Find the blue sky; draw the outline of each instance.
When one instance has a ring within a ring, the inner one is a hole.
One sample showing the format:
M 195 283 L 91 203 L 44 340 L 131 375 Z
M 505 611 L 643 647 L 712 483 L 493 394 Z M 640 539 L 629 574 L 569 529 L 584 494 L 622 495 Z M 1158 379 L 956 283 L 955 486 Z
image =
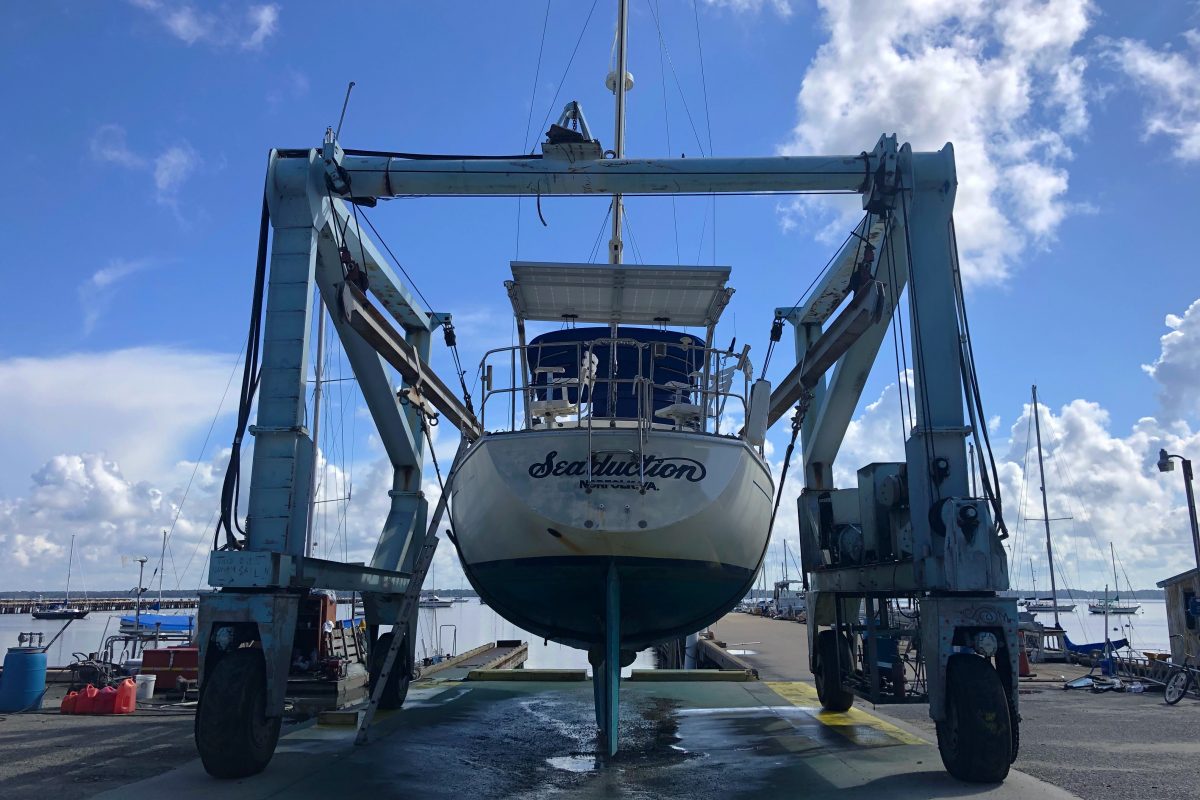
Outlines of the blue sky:
M 614 2 L 601 0 L 580 39 L 592 3 L 552 0 L 535 84 L 546 3 L 354 3 L 331 15 L 328 4 L 136 2 L 28 4 L 8 15 L 0 44 L 14 188 L 0 202 L 9 235 L 5 270 L 14 291 L 0 328 L 0 431 L 11 453 L 0 468 L 0 540 L 27 555 L 23 575 L 0 573 L 0 583 L 54 584 L 69 528 L 95 532 L 87 556 L 101 575 L 107 558 L 151 549 L 161 527 L 171 524 L 244 336 L 265 160 L 270 147 L 313 147 L 337 117 L 347 81 L 357 81 L 342 137 L 345 147 L 425 152 L 512 153 L 528 150 L 568 99 L 580 100 L 595 134 L 609 147 L 613 104 L 603 85 L 612 43 Z M 1142 481 L 1118 509 L 1095 510 L 1084 548 L 1123 538 L 1145 584 L 1180 550 L 1178 488 L 1146 473 L 1142 449 L 1197 444 L 1200 308 L 1183 317 L 1200 293 L 1188 242 L 1198 208 L 1194 187 L 1200 167 L 1200 15 L 1195 4 L 1020 0 L 1012 3 L 824 2 L 797 0 L 632 0 L 628 155 L 688 154 L 749 155 L 869 150 L 884 130 L 927 150 L 953 139 L 961 178 L 958 234 L 971 280 L 969 303 L 986 404 L 1002 440 L 1024 424 L 1029 385 L 1036 381 L 1062 432 L 1063 458 L 1120 486 L 1119 449 Z M 530 202 L 521 207 L 518 252 L 516 200 L 398 201 L 380 206 L 371 217 L 435 307 L 456 313 L 467 362 L 506 340 L 510 327 L 502 283 L 511 258 L 586 260 L 604 217 L 604 201 L 545 200 L 543 228 Z M 793 304 L 849 229 L 844 207 L 776 198 L 722 198 L 716 205 L 715 256 L 710 203 L 696 199 L 671 201 L 639 198 L 628 205 L 633 239 L 643 262 L 729 263 L 737 292 L 720 338 L 749 342 L 760 361 L 774 306 Z M 181 555 L 202 539 L 232 422 L 227 403 L 204 450 L 197 487 L 180 517 Z M 857 441 L 868 441 L 874 400 L 894 405 L 895 366 L 883 357 L 865 394 Z M 354 435 L 338 465 L 368 474 L 379 452 L 345 400 Z M 1153 545 L 1127 529 L 1152 506 L 1164 519 Z M 1169 350 L 1163 350 L 1167 314 L 1181 319 Z M 1114 496 L 1080 477 L 1081 495 Z M 365 547 L 374 524 L 366 513 L 356 543 Z M 1133 431 L 1144 417 L 1155 417 L 1154 430 Z M 774 378 L 791 365 L 774 360 Z

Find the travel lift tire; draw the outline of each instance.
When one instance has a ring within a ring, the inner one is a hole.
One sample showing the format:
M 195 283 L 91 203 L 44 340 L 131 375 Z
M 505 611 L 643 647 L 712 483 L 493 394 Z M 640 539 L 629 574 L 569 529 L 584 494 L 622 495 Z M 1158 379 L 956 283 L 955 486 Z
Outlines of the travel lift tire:
M 412 661 L 409 647 L 404 643 L 397 654 L 393 668 L 379 702 L 378 708 L 382 710 L 399 709 L 404 703 L 412 677 Z M 388 632 L 379 636 L 370 652 L 369 688 L 372 693 L 382 670 L 383 662 L 393 639 L 393 632 Z
M 824 630 L 817 633 L 815 646 L 816 654 L 814 680 L 821 705 L 826 711 L 845 712 L 853 706 L 854 693 L 842 685 L 841 674 L 827 674 L 827 665 L 832 665 L 835 670 L 839 662 L 845 668 L 849 668 L 852 656 L 847 638 L 834 630 Z
M 266 718 L 266 669 L 262 651 L 256 648 L 241 648 L 224 655 L 204 677 L 199 696 L 194 726 L 195 742 L 205 770 L 213 777 L 224 779 L 244 778 L 261 772 L 271 760 L 279 737 L 282 717 Z
M 947 665 L 945 719 L 936 723 L 938 746 L 943 763 L 949 773 L 960 780 L 976 783 L 995 783 L 1005 780 L 1012 760 L 1015 741 L 1009 699 L 997 671 L 987 659 L 971 654 L 956 654 L 951 656 Z

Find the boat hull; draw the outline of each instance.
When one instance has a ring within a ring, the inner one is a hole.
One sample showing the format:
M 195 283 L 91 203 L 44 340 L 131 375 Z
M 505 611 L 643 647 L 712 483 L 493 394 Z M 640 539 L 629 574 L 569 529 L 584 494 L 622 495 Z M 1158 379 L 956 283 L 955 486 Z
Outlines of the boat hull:
M 635 457 L 621 454 L 637 448 L 637 431 L 617 429 L 592 432 L 593 463 L 590 483 L 587 474 L 587 430 L 531 431 L 489 435 L 473 445 L 456 472 L 453 497 L 454 523 L 460 554 L 473 587 L 500 615 L 533 634 L 587 650 L 604 641 L 606 587 L 612 570 L 619 586 L 621 649 L 638 649 L 701 629 L 734 607 L 750 587 L 767 545 L 773 485 L 765 463 L 740 439 L 669 431 L 647 432 L 641 475 Z
M 52 610 L 40 611 L 36 610 L 30 613 L 34 619 L 43 620 L 57 620 L 80 619 L 86 618 L 90 610 L 74 609 L 68 609 L 66 610 Z

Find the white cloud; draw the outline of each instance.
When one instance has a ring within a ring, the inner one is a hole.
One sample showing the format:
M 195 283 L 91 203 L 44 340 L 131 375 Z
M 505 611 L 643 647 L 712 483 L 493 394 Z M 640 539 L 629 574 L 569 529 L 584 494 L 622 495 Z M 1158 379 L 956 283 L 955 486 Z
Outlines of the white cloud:
M 110 163 L 137 171 L 151 170 L 155 187 L 155 198 L 158 203 L 172 209 L 178 217 L 178 195 L 184 184 L 202 162 L 199 153 L 186 141 L 180 141 L 165 148 L 151 159 L 131 149 L 127 143 L 127 132 L 121 125 L 105 124 L 98 128 L 91 141 L 91 151 L 93 158 L 103 163 Z
M 275 4 L 267 4 L 258 6 L 252 6 L 247 13 L 254 27 L 248 37 L 243 40 L 242 46 L 248 49 L 260 49 L 266 39 L 273 35 L 277 28 L 279 16 L 279 6 Z
M 1200 432 L 1180 423 L 1165 426 L 1152 418 L 1140 419 L 1126 435 L 1113 434 L 1108 413 L 1098 404 L 1077 398 L 1055 411 L 1043 405 L 1041 419 L 1051 517 L 1073 516 L 1071 521 L 1054 523 L 1055 562 L 1071 590 L 1097 590 L 1112 582 L 1108 550 L 1110 541 L 1135 588 L 1153 588 L 1154 582 L 1187 568 L 1194 560 L 1182 482 L 1174 475 L 1159 475 L 1154 465 L 1160 446 L 1175 452 L 1200 452 Z M 1037 478 L 1036 451 L 1031 449 L 1026 467 L 1026 433 L 1032 408 L 1026 403 L 1010 427 L 1008 443 L 993 436 L 1007 525 L 1014 535 L 1007 543 L 1016 560 L 1022 587 L 1029 589 L 1029 558 L 1034 558 L 1043 588 L 1047 579 Z M 903 461 L 898 385 L 892 383 L 852 421 L 835 465 L 835 486 L 855 487 L 857 468 L 872 462 Z M 768 575 L 778 575 L 782 536 L 793 552 L 798 552 L 798 524 L 795 500 L 802 487 L 799 450 L 793 460 L 768 559 Z M 1027 468 L 1030 484 L 1022 493 L 1022 480 Z M 782 463 L 774 463 L 773 472 L 778 477 Z
M 1147 139 L 1162 135 L 1174 141 L 1174 155 L 1181 160 L 1190 161 L 1200 160 L 1200 29 L 1191 29 L 1182 34 L 1187 46 L 1182 53 L 1167 47 L 1158 51 L 1141 41 L 1128 38 L 1109 43 L 1109 55 L 1142 91 L 1146 104 L 1144 134 Z
M 78 287 L 78 294 L 83 313 L 83 335 L 89 335 L 94 329 L 101 316 L 107 309 L 115 293 L 115 285 L 123 279 L 149 266 L 150 262 L 146 259 L 113 259 L 104 267 L 96 271 Z
M 167 347 L 141 347 L 105 352 L 83 352 L 44 358 L 7 358 L 0 361 L 0 441 L 4 441 L 5 458 L 0 461 L 0 497 L 14 497 L 27 486 L 30 475 L 57 454 L 87 452 L 102 453 L 106 459 L 118 462 L 136 480 L 165 474 L 211 422 L 235 361 L 234 355 L 191 351 Z M 235 411 L 230 399 L 222 410 L 227 416 Z M 219 430 L 213 436 L 226 438 Z
M 106 124 L 99 127 L 90 141 L 90 149 L 93 156 L 97 161 L 114 163 L 127 168 L 141 168 L 145 166 L 145 159 L 130 150 L 127 144 L 127 133 L 122 126 L 114 124 Z
M 790 154 L 853 153 L 872 148 L 881 133 L 894 131 L 918 150 L 937 150 L 947 141 L 954 142 L 959 181 L 955 217 L 964 270 L 969 282 L 1003 283 L 1026 246 L 1050 242 L 1063 218 L 1074 209 L 1068 201 L 1070 139 L 1086 132 L 1088 120 L 1084 81 L 1085 59 L 1074 52 L 1089 27 L 1091 0 L 1022 0 L 1003 4 L 976 0 L 821 2 L 829 35 L 806 72 L 798 98 L 799 121 L 783 151 Z M 810 203 L 789 205 L 784 227 L 814 223 L 804 217 L 821 207 Z M 844 204 L 835 215 L 840 230 L 852 215 Z
M 196 7 L 189 3 L 172 0 L 130 0 L 133 5 L 153 15 L 171 35 L 190 46 L 199 43 L 220 47 L 237 45 L 244 49 L 259 49 L 278 30 L 280 6 L 274 3 L 247 6 L 242 12 L 228 5 Z
M 1165 325 L 1172 330 L 1160 338 L 1161 349 L 1159 356 L 1152 364 L 1143 365 L 1143 369 L 1160 384 L 1159 397 L 1168 420 L 1190 415 L 1200 415 L 1200 299 L 1191 304 L 1182 317 L 1172 314 L 1166 316 Z
M 749 12 L 754 14 L 760 11 L 768 5 L 774 12 L 783 17 L 788 17 L 793 13 L 792 0 L 705 0 L 706 4 L 714 7 L 727 8 L 734 12 L 741 13 Z
M 167 148 L 154 159 L 154 179 L 158 202 L 174 207 L 177 202 L 178 193 L 183 184 L 193 173 L 200 162 L 199 155 L 188 143 L 184 142 Z

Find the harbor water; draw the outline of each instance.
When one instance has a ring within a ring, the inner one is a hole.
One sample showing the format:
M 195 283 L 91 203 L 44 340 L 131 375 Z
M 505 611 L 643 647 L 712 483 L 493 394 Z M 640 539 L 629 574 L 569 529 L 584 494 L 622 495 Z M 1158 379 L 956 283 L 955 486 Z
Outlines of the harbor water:
M 529 643 L 529 656 L 525 666 L 529 668 L 561 668 L 590 669 L 586 653 L 554 642 L 545 643 L 503 619 L 489 607 L 481 605 L 476 597 L 463 602 L 457 602 L 446 608 L 423 608 L 419 610 L 416 649 L 417 658 L 431 657 L 436 654 L 457 654 L 486 643 L 502 639 L 520 639 Z M 99 651 L 105 638 L 118 632 L 121 617 L 133 614 L 131 610 L 111 613 L 93 613 L 84 619 L 73 621 L 47 652 L 50 667 L 65 666 L 75 660 L 73 653 L 86 654 Z M 0 654 L 8 647 L 17 646 L 20 633 L 42 632 L 46 644 L 63 627 L 63 621 L 35 620 L 29 615 L 0 615 Z M 626 671 L 633 669 L 652 669 L 655 665 L 652 651 L 643 651 Z M 350 618 L 350 605 L 339 605 L 339 618 Z M 193 609 L 170 612 L 180 614 L 196 614 Z

